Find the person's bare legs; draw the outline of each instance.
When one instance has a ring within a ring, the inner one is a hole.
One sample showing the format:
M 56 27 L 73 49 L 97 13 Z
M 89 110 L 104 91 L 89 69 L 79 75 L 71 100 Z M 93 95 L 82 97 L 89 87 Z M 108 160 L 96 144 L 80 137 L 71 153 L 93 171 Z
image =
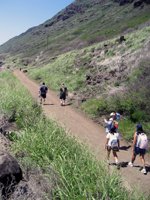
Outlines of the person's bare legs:
M 42 96 L 40 99 L 40 104 L 42 104 Z
M 115 160 L 115 163 L 118 164 L 118 157 L 116 151 L 113 151 L 113 155 Z
M 63 103 L 63 100 L 61 98 L 60 100 L 60 104 L 62 107 Z
M 112 149 L 108 150 L 110 149 L 107 149 L 107 162 L 109 163 L 110 156 L 111 150 Z
M 132 154 L 131 163 L 133 164 L 136 158 L 136 157 L 135 153 Z
M 63 104 L 65 107 L 65 100 L 63 100 Z
M 141 163 L 142 161 L 143 168 L 145 168 L 145 161 L 144 154 L 142 155 L 140 155 Z

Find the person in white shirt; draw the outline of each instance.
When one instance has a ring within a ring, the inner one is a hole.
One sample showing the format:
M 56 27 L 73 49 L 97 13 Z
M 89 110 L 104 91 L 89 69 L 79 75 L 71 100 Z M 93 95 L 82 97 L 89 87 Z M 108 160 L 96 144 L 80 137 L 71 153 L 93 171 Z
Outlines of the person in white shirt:
M 116 131 L 115 127 L 113 127 L 106 136 L 106 141 L 105 148 L 107 151 L 107 159 L 109 164 L 110 155 L 111 151 L 112 151 L 115 161 L 116 165 L 118 165 L 118 157 L 117 152 L 119 151 L 120 145 L 120 140 L 119 142 L 120 137 L 119 133 L 116 133 Z
M 105 125 L 105 130 L 106 134 L 109 133 L 110 129 L 111 130 L 113 123 L 113 118 L 108 119 L 110 120 L 104 119 Z

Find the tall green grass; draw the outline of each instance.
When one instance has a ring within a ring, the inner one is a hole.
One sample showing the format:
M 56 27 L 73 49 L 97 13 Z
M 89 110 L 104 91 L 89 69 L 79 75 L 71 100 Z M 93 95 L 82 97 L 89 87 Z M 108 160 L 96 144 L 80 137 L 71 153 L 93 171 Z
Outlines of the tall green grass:
M 130 195 L 122 185 L 121 179 L 116 171 L 110 173 L 104 163 L 97 161 L 91 153 L 89 153 L 88 149 L 73 138 L 67 136 L 64 130 L 58 126 L 55 122 L 48 120 L 43 116 L 39 107 L 35 106 L 35 102 L 33 102 L 29 94 L 11 74 L 7 73 L 2 73 L 0 76 L 0 82 L 3 83 L 3 88 L 0 84 L 0 99 L 2 103 L 0 107 L 0 110 L 7 114 L 11 114 L 10 110 L 15 108 L 15 116 L 14 118 L 20 127 L 20 131 L 18 132 L 17 137 L 14 137 L 14 142 L 12 145 L 12 149 L 14 153 L 24 152 L 24 156 L 23 160 L 26 165 L 33 165 L 41 167 L 41 169 L 45 169 L 48 167 L 52 168 L 55 172 L 56 180 L 55 186 L 53 189 L 53 199 L 70 200 L 84 200 L 108 199 L 117 200 L 136 199 L 143 200 L 147 198 L 143 196 L 135 196 L 134 194 Z M 49 177 L 53 175 L 48 174 Z

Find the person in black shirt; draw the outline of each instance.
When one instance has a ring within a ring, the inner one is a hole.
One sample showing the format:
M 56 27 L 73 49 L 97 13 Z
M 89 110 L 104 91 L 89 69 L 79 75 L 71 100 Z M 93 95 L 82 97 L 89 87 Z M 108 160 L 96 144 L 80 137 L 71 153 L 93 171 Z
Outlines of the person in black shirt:
M 39 92 L 40 96 L 39 94 L 40 100 L 40 104 L 42 104 L 42 102 L 45 102 L 47 91 L 48 93 L 48 89 L 44 82 L 43 82 L 39 90 Z
M 64 84 L 65 83 L 63 83 L 60 88 L 60 105 L 63 106 L 65 105 L 65 101 L 68 94 L 67 86 L 66 88 Z

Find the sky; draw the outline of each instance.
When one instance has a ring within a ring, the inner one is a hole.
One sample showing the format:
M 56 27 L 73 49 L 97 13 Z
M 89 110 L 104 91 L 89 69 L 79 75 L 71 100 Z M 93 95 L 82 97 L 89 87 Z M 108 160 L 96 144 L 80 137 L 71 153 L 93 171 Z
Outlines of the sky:
M 71 3 L 75 1 L 73 0 L 0 0 L 0 45 L 2 44 L 13 37 L 19 35 L 27 30 L 32 27 L 43 23 L 47 20 L 51 18 L 61 10 L 67 6 Z

